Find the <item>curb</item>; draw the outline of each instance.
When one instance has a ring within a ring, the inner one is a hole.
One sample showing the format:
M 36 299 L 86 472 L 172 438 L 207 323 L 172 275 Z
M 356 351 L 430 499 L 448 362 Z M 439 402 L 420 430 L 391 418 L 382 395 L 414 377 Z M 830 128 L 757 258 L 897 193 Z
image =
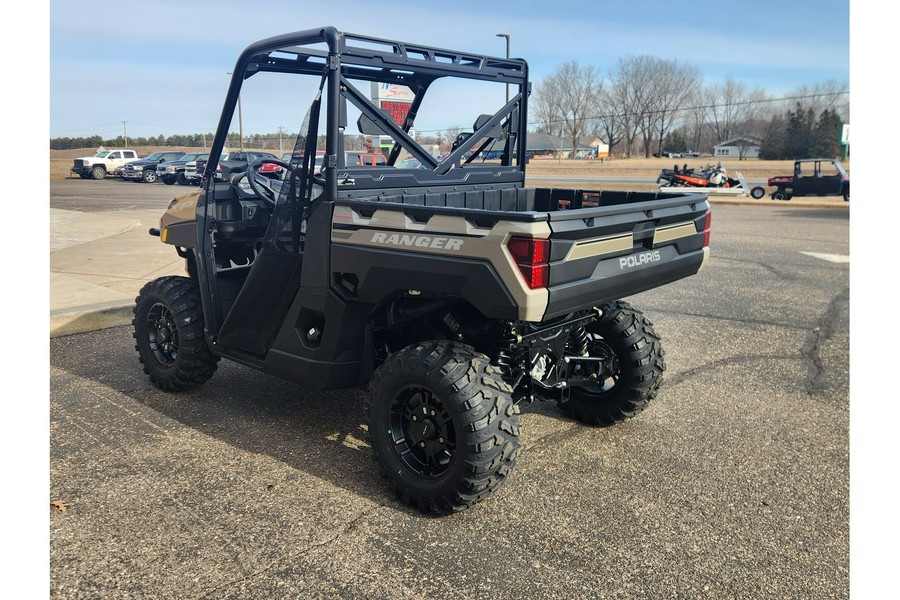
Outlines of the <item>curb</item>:
M 131 324 L 133 317 L 133 304 L 120 301 L 87 305 L 50 312 L 50 320 L 49 337 L 53 338 Z

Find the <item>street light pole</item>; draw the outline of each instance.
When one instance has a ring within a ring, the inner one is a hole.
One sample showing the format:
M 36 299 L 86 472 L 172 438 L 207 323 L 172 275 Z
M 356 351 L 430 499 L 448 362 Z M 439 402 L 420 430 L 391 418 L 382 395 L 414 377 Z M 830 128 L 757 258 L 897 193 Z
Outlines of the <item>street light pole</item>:
M 505 38 L 506 42 L 506 58 L 509 59 L 510 57 L 510 34 L 504 33 L 499 33 L 495 36 Z M 506 84 L 506 102 L 509 103 L 509 84 Z

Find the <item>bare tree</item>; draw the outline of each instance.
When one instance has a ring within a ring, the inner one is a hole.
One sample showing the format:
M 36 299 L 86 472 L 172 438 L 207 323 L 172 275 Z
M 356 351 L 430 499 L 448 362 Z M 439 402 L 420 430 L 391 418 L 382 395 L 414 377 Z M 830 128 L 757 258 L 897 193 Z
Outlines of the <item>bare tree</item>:
M 611 95 L 615 97 L 619 106 L 618 114 L 626 116 L 632 127 L 626 138 L 628 146 L 632 146 L 637 136 L 641 137 L 642 148 L 645 157 L 649 157 L 652 142 L 657 141 L 660 153 L 663 138 L 678 124 L 689 101 L 700 80 L 699 70 L 695 67 L 677 62 L 646 55 L 621 58 L 612 72 L 610 78 Z
M 746 85 L 735 81 L 729 76 L 723 84 L 709 87 L 704 90 L 702 97 L 705 120 L 714 138 L 714 143 L 720 143 L 744 135 L 752 134 L 747 129 L 747 124 L 759 118 L 761 109 L 766 100 L 766 95 L 762 89 L 749 90 Z
M 618 62 L 613 77 L 619 86 L 624 111 L 629 115 L 634 127 L 631 132 L 631 139 L 627 140 L 631 147 L 637 135 L 641 136 L 645 156 L 649 156 L 649 150 L 657 118 L 656 108 L 658 99 L 658 91 L 656 83 L 657 73 L 661 60 L 655 57 L 644 55 L 621 58 Z
M 602 138 L 609 147 L 610 157 L 612 157 L 615 147 L 628 137 L 629 131 L 633 129 L 630 125 L 627 112 L 621 112 L 621 104 L 618 100 L 614 83 L 604 86 L 598 96 L 597 114 L 592 121 L 592 132 L 594 136 Z
M 561 104 L 562 100 L 558 79 L 555 74 L 538 82 L 535 87 L 535 92 L 530 104 L 531 112 L 537 116 L 536 131 L 558 137 L 562 136 L 562 127 L 563 121 L 562 116 L 563 110 Z
M 658 154 L 662 155 L 662 147 L 663 141 L 673 126 L 684 120 L 683 110 L 687 107 L 700 83 L 700 73 L 698 68 L 675 61 L 661 60 L 655 70 L 655 77 L 657 90 L 654 110 L 656 114 L 654 130 L 658 140 Z
M 572 143 L 572 156 L 575 156 L 580 138 L 590 129 L 590 119 L 597 114 L 598 96 L 602 88 L 602 82 L 593 66 L 583 66 L 572 60 L 562 65 L 551 75 L 540 83 L 536 95 L 535 104 L 543 122 L 558 122 L 560 126 L 557 130 Z M 552 125 L 546 132 L 556 134 Z
M 641 74 L 642 68 L 640 60 L 634 57 L 628 57 L 619 59 L 610 72 L 605 96 L 609 103 L 610 114 L 618 120 L 624 149 L 624 156 L 630 157 L 633 150 L 639 127 L 639 122 L 641 118 L 640 95 L 639 90 L 643 84 Z
M 834 110 L 845 123 L 849 118 L 849 86 L 845 83 L 840 83 L 832 80 L 811 86 L 803 85 L 790 92 L 784 106 L 780 109 L 782 113 L 794 106 L 796 102 L 800 102 L 803 107 L 812 109 L 817 116 L 826 110 Z

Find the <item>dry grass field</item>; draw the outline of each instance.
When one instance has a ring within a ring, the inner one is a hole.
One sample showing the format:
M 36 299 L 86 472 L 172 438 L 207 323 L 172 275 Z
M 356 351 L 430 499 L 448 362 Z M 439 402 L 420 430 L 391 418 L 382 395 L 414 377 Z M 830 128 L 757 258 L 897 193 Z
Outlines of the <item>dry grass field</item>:
M 730 174 L 739 171 L 748 179 L 763 179 L 780 174 L 791 174 L 793 167 L 793 161 L 731 160 L 719 160 L 709 156 L 697 158 L 668 159 L 652 158 L 635 158 L 598 161 L 594 160 L 532 160 L 528 165 L 527 174 L 544 177 L 561 176 L 565 177 L 582 176 L 609 176 L 656 177 L 662 168 L 672 168 L 675 163 L 696 168 L 720 162 L 727 168 Z M 93 155 L 96 149 L 87 148 L 71 150 L 50 150 L 50 180 L 71 178 L 70 170 L 74 158 Z M 178 149 L 186 151 L 197 151 L 197 148 L 175 148 L 137 147 L 138 155 L 145 156 L 155 151 Z M 555 187 L 585 187 L 584 183 L 542 181 L 540 186 Z M 659 186 L 650 184 L 627 184 L 628 189 L 651 189 Z M 850 170 L 849 160 L 844 162 L 845 169 Z M 590 186 L 602 190 L 603 185 L 592 185 Z M 615 188 L 623 188 L 623 184 L 614 184 Z

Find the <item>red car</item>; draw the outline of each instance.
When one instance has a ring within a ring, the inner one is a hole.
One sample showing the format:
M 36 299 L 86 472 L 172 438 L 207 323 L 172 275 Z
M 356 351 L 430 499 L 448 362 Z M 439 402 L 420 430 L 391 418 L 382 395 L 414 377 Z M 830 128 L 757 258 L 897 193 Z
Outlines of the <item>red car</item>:
M 283 169 L 274 163 L 265 163 L 258 168 L 258 173 L 268 177 L 280 177 Z M 317 151 L 315 159 L 314 170 L 314 174 L 320 175 L 324 157 L 324 151 Z M 281 157 L 281 162 L 290 163 L 295 158 L 302 160 L 302 155 L 296 155 L 292 153 L 284 153 Z

